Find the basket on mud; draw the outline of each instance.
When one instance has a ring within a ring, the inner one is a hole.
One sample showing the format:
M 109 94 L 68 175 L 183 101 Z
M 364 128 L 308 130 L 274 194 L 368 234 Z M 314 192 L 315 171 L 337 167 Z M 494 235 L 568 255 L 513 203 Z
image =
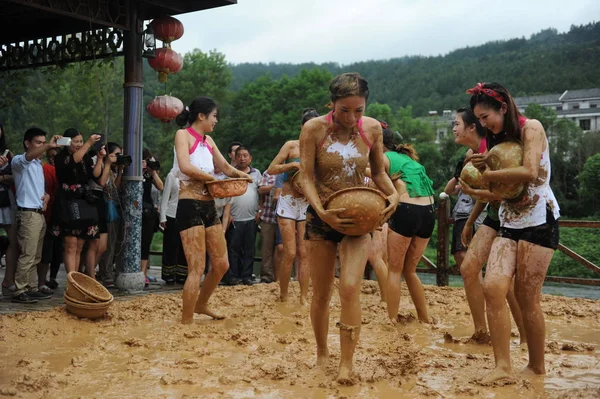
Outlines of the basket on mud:
M 94 279 L 82 273 L 76 272 L 69 272 L 67 278 L 67 282 L 65 292 L 65 296 L 68 296 L 72 299 L 83 302 L 90 303 L 98 303 L 111 302 L 113 298 L 112 294 L 100 283 Z
M 108 302 L 94 303 L 84 302 L 71 298 L 65 291 L 64 298 L 66 306 L 66 310 L 70 313 L 78 317 L 92 319 L 97 319 L 102 317 L 105 315 L 113 301 L 113 297 Z
M 347 210 L 337 215 L 341 218 L 349 217 L 354 218 L 356 222 L 341 233 L 351 236 L 360 236 L 371 232 L 381 225 L 383 215 L 380 214 L 386 207 L 388 203 L 387 198 L 383 193 L 375 189 L 364 187 L 354 187 L 341 190 L 334 193 L 328 198 L 325 204 L 325 209 L 337 209 L 344 208 Z
M 299 194 L 303 194 L 303 193 L 300 181 L 300 171 L 297 171 L 291 176 L 290 181 L 292 186 Z
M 507 141 L 496 145 L 489 151 L 486 162 L 492 170 L 498 170 L 518 167 L 523 165 L 523 150 L 520 143 Z M 521 196 L 527 186 L 523 183 L 506 183 L 490 182 L 490 191 L 506 199 L 514 199 Z
M 221 198 L 234 197 L 243 195 L 246 191 L 248 186 L 248 180 L 245 178 L 231 178 L 233 179 L 218 180 L 206 182 L 206 185 L 211 196 L 215 198 Z

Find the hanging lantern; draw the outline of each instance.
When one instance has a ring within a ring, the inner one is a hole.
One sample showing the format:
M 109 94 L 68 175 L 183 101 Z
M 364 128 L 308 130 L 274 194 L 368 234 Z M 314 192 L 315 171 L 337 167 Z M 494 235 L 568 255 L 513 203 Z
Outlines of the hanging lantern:
M 183 58 L 181 55 L 169 48 L 160 48 L 155 50 L 155 58 L 149 58 L 148 62 L 152 69 L 159 72 L 159 81 L 164 84 L 168 79 L 168 74 L 178 73 L 183 68 Z
M 164 43 L 166 47 L 170 48 L 170 43 L 181 38 L 184 32 L 184 28 L 182 23 L 177 19 L 170 16 L 164 16 L 154 19 L 150 24 L 154 32 L 155 37 L 160 40 Z
M 175 97 L 167 95 L 155 97 L 153 101 L 147 106 L 147 110 L 151 116 L 162 121 L 162 122 L 167 123 L 174 119 L 183 111 L 184 107 L 182 101 Z

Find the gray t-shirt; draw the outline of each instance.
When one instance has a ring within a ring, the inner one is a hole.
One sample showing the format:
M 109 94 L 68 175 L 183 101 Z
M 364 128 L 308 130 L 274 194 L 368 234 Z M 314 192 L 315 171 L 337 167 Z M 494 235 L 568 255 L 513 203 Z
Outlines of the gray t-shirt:
M 248 184 L 248 188 L 243 195 L 232 198 L 231 215 L 234 221 L 246 221 L 254 219 L 258 210 L 259 197 L 258 190 L 258 186 L 262 176 L 259 170 L 252 168 L 248 174 L 253 178 L 254 182 Z

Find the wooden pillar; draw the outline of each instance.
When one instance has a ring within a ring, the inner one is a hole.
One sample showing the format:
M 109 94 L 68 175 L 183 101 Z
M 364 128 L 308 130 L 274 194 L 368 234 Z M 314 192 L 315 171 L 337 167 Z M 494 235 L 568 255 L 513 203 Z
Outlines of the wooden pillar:
M 450 238 L 449 234 L 450 204 L 450 200 L 448 195 L 442 192 L 439 197 L 438 209 L 437 232 L 437 265 L 436 282 L 438 286 L 448 286 L 449 282 L 449 246 Z
M 122 227 L 124 231 L 123 251 L 118 275 L 115 281 L 116 286 L 122 291 L 135 292 L 143 290 L 145 283 L 145 277 L 141 269 L 142 196 L 143 192 L 141 163 L 142 159 L 143 133 L 142 119 L 143 107 L 143 60 L 142 56 L 143 22 L 139 13 L 139 2 L 129 0 L 130 30 L 124 32 L 124 56 L 125 60 L 124 87 L 124 116 L 123 147 L 124 153 L 132 157 L 132 163 L 125 171 L 122 181 Z

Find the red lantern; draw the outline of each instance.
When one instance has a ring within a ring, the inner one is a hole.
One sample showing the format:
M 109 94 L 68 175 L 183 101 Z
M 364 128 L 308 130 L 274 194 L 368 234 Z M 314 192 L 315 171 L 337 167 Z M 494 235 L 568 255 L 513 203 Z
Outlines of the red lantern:
M 174 119 L 183 111 L 184 107 L 182 101 L 175 97 L 167 95 L 155 97 L 153 101 L 146 107 L 151 116 L 160 120 L 165 123 L 167 123 Z
M 182 23 L 178 20 L 170 16 L 165 16 L 154 19 L 150 24 L 154 33 L 155 37 L 164 42 L 165 46 L 170 48 L 170 43 L 181 38 L 184 32 L 184 28 Z
M 168 74 L 178 73 L 183 68 L 183 59 L 181 55 L 169 48 L 160 48 L 155 50 L 155 58 L 148 58 L 148 63 L 155 71 L 159 72 L 159 81 L 163 83 L 167 82 L 168 78 Z

